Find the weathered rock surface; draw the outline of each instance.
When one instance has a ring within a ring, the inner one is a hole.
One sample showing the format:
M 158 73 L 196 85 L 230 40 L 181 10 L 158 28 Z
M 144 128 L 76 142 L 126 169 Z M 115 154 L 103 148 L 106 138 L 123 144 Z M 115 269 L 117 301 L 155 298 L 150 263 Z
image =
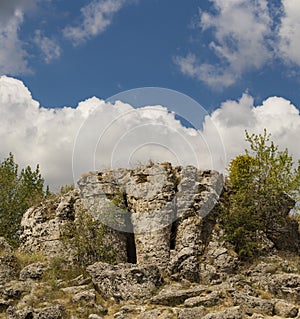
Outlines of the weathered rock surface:
M 91 275 L 94 285 L 99 293 L 106 298 L 112 297 L 118 301 L 122 300 L 139 299 L 149 298 L 158 287 L 162 285 L 162 278 L 157 266 L 153 265 L 148 265 L 142 266 L 131 264 L 127 264 L 111 265 L 99 262 L 92 265 L 87 268 L 88 273 Z
M 275 315 L 282 316 L 280 317 L 287 318 L 294 318 L 298 315 L 299 309 L 294 305 L 290 303 L 283 301 L 279 301 L 277 302 L 276 302 L 274 310 Z
M 199 282 L 199 275 L 198 258 L 203 237 L 202 231 L 203 225 L 202 219 L 206 217 L 217 202 L 223 186 L 223 176 L 215 171 L 202 171 L 191 166 L 173 168 L 169 162 L 138 167 L 134 170 L 122 169 L 97 173 L 91 173 L 85 176 L 78 182 L 84 206 L 97 218 L 119 232 L 123 231 L 134 233 L 134 247 L 128 248 L 128 238 L 120 237 L 120 248 L 127 244 L 127 252 L 134 248 L 136 256 L 136 263 L 141 264 L 156 264 L 165 275 L 173 275 L 178 279 L 186 279 L 195 282 Z M 121 202 L 121 208 L 112 205 L 112 203 Z M 173 248 L 170 242 L 174 243 Z
M 0 285 L 1 285 L 17 277 L 18 273 L 19 270 L 17 265 L 17 261 L 14 255 L 13 254 L 13 248 L 7 243 L 3 237 L 0 237 Z
M 6 315 L 6 319 L 31 319 L 29 318 L 36 319 L 63 319 L 65 311 L 65 308 L 60 305 L 54 305 L 56 306 L 47 307 L 35 310 L 30 307 L 21 310 L 17 310 L 13 307 L 8 308 Z
M 21 222 L 20 249 L 21 251 L 25 251 L 31 253 L 36 253 L 38 252 L 50 257 L 57 256 L 65 256 L 66 258 L 70 258 L 70 251 L 67 251 L 66 248 L 61 239 L 62 227 L 67 221 L 76 219 L 75 218 L 77 203 L 80 201 L 79 192 L 76 190 L 57 198 L 48 200 L 39 206 L 30 208 L 24 215 Z
M 268 288 L 271 293 L 280 298 L 284 298 L 284 299 L 296 302 L 300 302 L 300 274 L 274 274 L 269 278 L 268 283 Z
M 43 263 L 38 262 L 29 265 L 23 268 L 20 273 L 20 280 L 24 280 L 31 279 L 36 280 L 41 279 L 47 267 L 48 266 Z
M 192 167 L 172 167 L 169 163 L 151 164 L 133 169 L 121 169 L 85 174 L 79 182 L 80 190 L 75 190 L 47 201 L 39 206 L 28 210 L 22 220 L 20 253 L 41 253 L 47 257 L 40 262 L 22 263 L 11 247 L 0 237 L 0 318 L 13 319 L 82 319 L 86 318 L 95 319 L 184 319 L 265 319 L 300 318 L 299 308 L 300 300 L 300 255 L 283 253 L 280 248 L 287 250 L 290 241 L 296 239 L 291 250 L 297 252 L 297 225 L 290 228 L 290 223 L 279 225 L 273 236 L 261 233 L 260 248 L 264 255 L 251 263 L 241 263 L 230 245 L 224 241 L 224 234 L 213 208 L 218 201 L 223 182 L 222 175 L 213 171 L 202 171 Z M 72 249 L 63 242 L 62 233 L 65 223 L 72 223 L 82 209 L 86 210 L 98 220 L 106 224 L 105 244 L 109 243 L 116 252 L 116 265 L 99 262 L 80 269 L 74 262 Z M 286 216 L 289 203 L 280 212 Z M 287 235 L 289 229 L 294 231 Z

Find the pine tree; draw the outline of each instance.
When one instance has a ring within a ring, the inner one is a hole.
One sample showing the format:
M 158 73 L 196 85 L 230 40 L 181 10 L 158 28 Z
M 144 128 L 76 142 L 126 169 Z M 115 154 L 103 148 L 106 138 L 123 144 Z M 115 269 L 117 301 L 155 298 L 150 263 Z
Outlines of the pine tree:
M 19 231 L 21 219 L 27 209 L 45 197 L 44 186 L 44 180 L 40 174 L 40 170 L 38 164 L 34 172 L 29 165 L 19 173 L 18 165 L 15 163 L 13 155 L 10 153 L 8 158 L 4 159 L 0 164 L 0 235 L 6 238 L 12 245 L 17 246 L 19 238 Z

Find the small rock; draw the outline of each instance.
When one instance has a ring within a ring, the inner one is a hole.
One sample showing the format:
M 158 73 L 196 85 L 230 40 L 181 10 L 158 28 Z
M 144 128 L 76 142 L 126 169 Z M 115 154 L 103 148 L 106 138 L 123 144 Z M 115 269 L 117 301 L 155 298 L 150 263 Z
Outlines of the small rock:
M 251 296 L 241 293 L 236 293 L 234 296 L 235 304 L 241 305 L 242 308 L 245 312 L 250 313 L 258 313 L 268 315 L 273 315 L 274 309 L 274 304 L 272 301 Z
M 11 247 L 7 242 L 4 237 L 0 237 L 0 249 L 1 255 L 5 253 L 8 254 L 12 253 L 13 251 L 12 245 Z
M 5 252 L 1 252 L 0 259 L 0 285 L 4 284 L 14 279 L 17 279 L 18 271 L 19 271 L 18 266 L 17 260 L 13 254 L 8 251 L 3 251 Z
M 17 310 L 15 307 L 11 306 L 7 309 L 6 314 L 6 319 L 20 319 L 35 318 L 34 315 L 33 309 L 30 307 L 26 307 L 20 310 Z
M 204 316 L 206 313 L 206 311 L 204 307 L 202 305 L 201 307 L 187 308 L 182 308 L 184 309 L 177 308 L 176 310 L 178 314 L 178 319 L 198 319 L 204 317 Z
M 74 295 L 80 292 L 84 291 L 88 289 L 88 285 L 83 285 L 81 286 L 74 286 L 62 288 L 61 289 L 63 292 L 69 294 Z
M 243 319 L 241 308 L 238 306 L 236 307 L 231 307 L 224 310 L 210 313 L 201 318 L 203 319 Z
M 64 315 L 65 311 L 65 307 L 64 307 L 60 305 L 57 305 L 48 307 L 38 309 L 34 311 L 34 319 L 62 319 Z
M 287 318 L 295 318 L 297 315 L 299 310 L 295 305 L 282 301 L 277 301 L 275 305 L 275 314 L 282 317 Z
M 42 263 L 38 262 L 37 263 L 33 263 L 23 268 L 20 273 L 20 280 L 22 280 L 24 281 L 28 279 L 38 280 L 42 278 L 43 275 L 46 268 L 46 265 Z
M 89 319 L 104 319 L 102 317 L 96 314 L 90 314 L 88 318 Z
M 72 297 L 72 302 L 76 303 L 80 302 L 84 302 L 91 303 L 96 301 L 96 294 L 94 289 L 90 289 L 92 290 L 84 291 L 80 292 L 76 294 Z
M 186 301 L 185 299 L 184 305 L 187 307 L 192 307 L 201 306 L 210 307 L 214 306 L 218 304 L 220 300 L 220 293 L 218 292 L 213 292 L 205 296 L 199 296 L 187 299 Z
M 161 319 L 174 319 L 176 315 L 175 311 L 170 308 L 168 309 L 161 308 L 163 309 L 156 309 L 144 312 L 143 312 L 138 316 L 135 318 L 140 319 L 154 319 L 152 318 Z

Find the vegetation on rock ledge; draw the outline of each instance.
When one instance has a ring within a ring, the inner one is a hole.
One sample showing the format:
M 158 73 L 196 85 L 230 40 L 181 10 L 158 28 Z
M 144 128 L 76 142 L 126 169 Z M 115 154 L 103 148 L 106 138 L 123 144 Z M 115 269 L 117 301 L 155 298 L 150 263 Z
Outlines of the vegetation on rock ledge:
M 224 202 L 225 207 L 222 218 L 226 233 L 227 240 L 233 244 L 240 257 L 250 257 L 258 254 L 259 237 L 263 234 L 267 236 L 275 236 L 277 231 L 284 222 L 289 211 L 294 205 L 300 190 L 300 163 L 295 169 L 292 157 L 288 154 L 288 150 L 279 151 L 277 146 L 270 140 L 270 136 L 265 130 L 263 135 L 250 135 L 246 131 L 246 139 L 250 145 L 250 150 L 246 150 L 246 154 L 237 156 L 231 163 L 229 169 L 230 190 Z

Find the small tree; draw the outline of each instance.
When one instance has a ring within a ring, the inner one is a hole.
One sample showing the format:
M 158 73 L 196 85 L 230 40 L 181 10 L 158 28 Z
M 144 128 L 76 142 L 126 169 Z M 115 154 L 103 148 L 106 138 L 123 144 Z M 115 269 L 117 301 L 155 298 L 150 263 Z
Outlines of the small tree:
M 19 230 L 21 219 L 26 210 L 38 201 L 43 199 L 46 193 L 44 191 L 44 180 L 41 176 L 38 164 L 34 172 L 29 165 L 19 173 L 18 166 L 15 162 L 12 154 L 10 152 L 9 157 L 0 162 L 0 236 L 4 237 L 12 244 L 16 246 L 18 244 L 19 236 Z
M 270 136 L 264 129 L 264 134 L 257 135 L 246 132 L 246 139 L 250 145 L 250 149 L 243 155 L 238 156 L 231 162 L 229 170 L 229 178 L 232 189 L 228 201 L 228 208 L 226 216 L 226 220 L 224 224 L 228 240 L 233 243 L 237 251 L 241 257 L 247 257 L 255 255 L 258 247 L 257 238 L 259 232 L 264 232 L 268 237 L 278 230 L 278 226 L 284 222 L 286 216 L 283 212 L 288 210 L 293 202 L 292 198 L 296 199 L 299 193 L 300 187 L 300 163 L 298 163 L 298 167 L 294 168 L 293 159 L 288 153 L 287 149 L 283 151 L 279 151 L 277 146 L 270 140 Z

